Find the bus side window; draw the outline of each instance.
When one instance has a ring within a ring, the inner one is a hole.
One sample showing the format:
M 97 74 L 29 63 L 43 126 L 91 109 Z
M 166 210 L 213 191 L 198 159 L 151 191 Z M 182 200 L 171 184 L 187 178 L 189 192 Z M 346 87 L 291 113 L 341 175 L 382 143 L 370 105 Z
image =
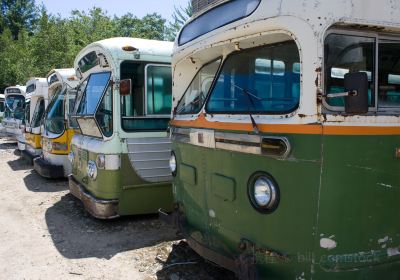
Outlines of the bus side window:
M 374 68 L 375 60 L 375 39 L 366 37 L 338 34 L 331 34 L 326 37 L 325 42 L 325 90 L 326 94 L 344 92 L 344 74 L 351 72 L 367 72 L 369 83 L 369 106 L 374 108 L 375 104 L 374 90 L 375 78 L 375 72 Z M 327 105 L 341 108 L 338 110 L 343 110 L 344 104 L 344 97 L 336 98 L 326 99 Z
M 378 78 L 378 105 L 379 109 L 384 109 L 396 107 L 399 108 L 400 106 L 400 41 L 380 40 L 379 43 L 379 49 Z
M 152 65 L 148 65 L 146 69 L 146 81 L 147 79 L 146 91 L 147 115 L 169 115 L 171 111 L 172 103 L 172 75 L 170 66 Z

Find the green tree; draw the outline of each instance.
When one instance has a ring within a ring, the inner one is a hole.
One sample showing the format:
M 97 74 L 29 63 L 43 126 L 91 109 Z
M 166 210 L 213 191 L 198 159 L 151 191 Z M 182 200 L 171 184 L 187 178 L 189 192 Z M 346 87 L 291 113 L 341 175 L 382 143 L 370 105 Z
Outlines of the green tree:
M 2 68 L 0 72 L 0 88 L 3 89 L 8 86 L 18 84 L 24 85 L 28 78 L 36 73 L 33 68 L 34 62 L 30 53 L 28 32 L 26 30 L 22 29 L 19 35 L 18 40 L 14 40 L 10 29 L 6 28 L 0 36 L 0 46 L 2 51 L 0 54 L 0 64 Z
M 19 34 L 22 29 L 25 29 L 31 32 L 33 30 L 38 18 L 38 8 L 35 4 L 35 0 L 2 0 L 0 8 L 1 18 L 2 23 L 0 23 L 0 33 L 7 27 L 11 32 L 12 37 L 14 40 L 18 39 Z
M 42 9 L 40 18 L 34 36 L 31 37 L 29 41 L 29 52 L 32 57 L 33 67 L 35 76 L 45 76 L 52 68 L 58 68 L 71 67 L 73 62 L 74 55 L 70 51 L 71 45 L 68 34 L 68 28 L 67 21 L 57 16 L 48 15 L 46 10 Z
M 114 20 L 116 25 L 116 36 L 131 37 L 141 38 L 145 39 L 164 40 L 165 34 L 165 28 L 166 20 L 162 18 L 162 16 L 156 13 L 149 14 L 140 19 L 130 13 L 129 13 L 119 18 L 115 16 Z
M 175 5 L 174 10 L 174 12 L 172 16 L 173 17 L 173 21 L 169 23 L 168 27 L 167 27 L 165 36 L 167 40 L 172 41 L 174 41 L 176 37 L 180 30 L 187 21 L 193 14 L 193 8 L 191 2 L 190 0 L 185 8 L 179 7 L 178 9 Z

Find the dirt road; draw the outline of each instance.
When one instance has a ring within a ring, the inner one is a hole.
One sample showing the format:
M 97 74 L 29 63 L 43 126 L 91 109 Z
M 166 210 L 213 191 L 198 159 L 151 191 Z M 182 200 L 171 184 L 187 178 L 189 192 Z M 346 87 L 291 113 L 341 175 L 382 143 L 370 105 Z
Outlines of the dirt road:
M 112 221 L 102 221 L 91 218 L 83 209 L 79 201 L 69 194 L 67 181 L 57 181 L 43 179 L 21 160 L 16 150 L 16 144 L 0 139 L 0 279 L 166 279 L 170 280 L 189 279 L 235 279 L 231 273 L 206 262 L 191 250 L 183 240 L 176 240 L 174 229 L 159 221 L 157 216 L 126 217 Z

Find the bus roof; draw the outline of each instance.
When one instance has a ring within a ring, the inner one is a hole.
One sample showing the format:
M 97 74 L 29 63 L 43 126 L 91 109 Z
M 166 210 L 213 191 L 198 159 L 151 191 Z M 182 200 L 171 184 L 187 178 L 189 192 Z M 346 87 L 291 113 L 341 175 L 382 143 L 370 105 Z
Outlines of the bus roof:
M 77 56 L 74 65 L 76 70 L 78 66 L 78 62 L 87 54 L 93 51 L 103 52 L 107 58 L 115 61 L 122 60 L 141 60 L 146 59 L 152 61 L 157 61 L 163 58 L 171 59 L 173 43 L 171 42 L 124 37 L 116 37 L 95 42 L 83 48 Z M 135 55 L 139 54 L 142 57 L 139 59 L 135 59 Z M 128 46 L 127 50 L 122 49 Z
M 47 74 L 46 78 L 49 88 L 49 95 L 53 95 L 52 94 L 60 85 L 63 86 L 63 84 L 67 84 L 69 87 L 73 88 L 77 86 L 78 84 L 78 78 L 76 77 L 76 73 L 74 68 L 65 68 L 61 69 L 53 69 Z
M 29 91 L 29 87 L 33 85 L 35 85 L 34 91 L 28 93 L 30 96 L 30 98 L 39 97 L 43 97 L 46 99 L 48 99 L 48 89 L 47 80 L 44 78 L 32 77 L 34 78 L 30 78 L 26 84 L 26 90 Z
M 368 26 L 383 31 L 400 31 L 400 0 L 384 0 L 380 1 L 370 0 L 352 0 L 342 1 L 320 0 L 304 0 L 300 1 L 286 0 L 273 0 L 269 1 L 255 0 L 246 0 L 251 6 L 258 5 L 254 12 L 246 16 L 228 21 L 225 25 L 207 30 L 208 27 L 204 27 L 206 31 L 201 35 L 195 37 L 187 42 L 178 44 L 180 36 L 187 26 L 194 24 L 196 20 L 202 17 L 206 18 L 207 13 L 217 9 L 221 9 L 218 13 L 225 14 L 229 13 L 228 8 L 231 2 L 239 2 L 241 1 L 213 0 L 209 1 L 197 0 L 192 0 L 195 10 L 193 17 L 186 23 L 176 41 L 176 47 L 182 48 L 193 43 L 198 42 L 215 34 L 219 34 L 224 31 L 235 29 L 239 26 L 269 19 L 284 17 L 294 17 L 307 23 L 317 36 L 324 32 L 332 25 L 347 25 L 354 28 L 364 29 Z M 264 25 L 265 30 L 273 29 L 272 26 Z M 241 34 L 241 29 L 237 31 Z M 216 26 L 210 23 L 210 26 Z
M 9 95 L 13 95 L 20 94 L 24 96 L 25 98 L 26 92 L 26 86 L 23 86 L 18 85 L 14 86 L 11 86 L 6 88 L 4 92 L 5 97 L 7 97 Z M 15 92 L 15 90 L 19 90 L 19 92 Z

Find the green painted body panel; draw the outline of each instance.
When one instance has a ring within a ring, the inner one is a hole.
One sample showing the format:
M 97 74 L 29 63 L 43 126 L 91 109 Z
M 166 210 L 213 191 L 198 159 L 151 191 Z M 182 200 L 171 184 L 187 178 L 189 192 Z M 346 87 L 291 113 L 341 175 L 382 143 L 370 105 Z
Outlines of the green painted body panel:
M 121 154 L 121 168 L 118 170 L 106 170 L 98 169 L 98 174 L 96 180 L 88 179 L 86 167 L 89 160 L 96 161 L 97 154 L 90 152 L 77 152 L 77 148 L 73 146 L 73 152 L 77 155 L 73 163 L 72 172 L 74 176 L 85 188 L 91 194 L 98 199 L 119 199 L 118 210 L 119 215 L 133 215 L 155 213 L 161 208 L 171 211 L 173 197 L 172 192 L 171 183 L 165 183 L 157 184 L 145 182 L 137 175 L 130 162 L 127 154 Z
M 287 137 L 292 145 L 292 152 L 288 160 L 279 160 L 263 156 L 216 149 L 211 149 L 177 142 L 173 143 L 173 149 L 177 157 L 178 167 L 177 176 L 175 180 L 176 200 L 183 203 L 186 228 L 196 240 L 226 256 L 236 256 L 240 254 L 238 246 L 241 239 L 245 238 L 255 243 L 257 247 L 268 248 L 279 253 L 296 257 L 299 252 L 308 252 L 314 247 L 317 206 L 321 166 L 321 136 L 308 136 L 278 135 Z M 247 192 L 248 181 L 251 175 L 259 171 L 264 171 L 273 176 L 279 184 L 281 195 L 280 205 L 276 211 L 269 215 L 262 214 L 255 210 L 250 203 Z M 264 254 L 257 254 L 257 263 L 266 265 L 268 272 L 260 270 L 260 274 L 270 277 L 282 278 L 284 276 L 292 279 L 304 272 L 307 277 L 310 273 L 310 263 L 281 261 Z M 196 178 L 196 184 L 189 184 L 188 171 L 188 166 L 195 170 Z
M 365 267 L 385 262 L 400 261 L 400 253 L 398 249 L 400 242 L 400 224 L 397 219 L 400 212 L 400 162 L 395 153 L 400 143 L 400 136 L 376 136 L 324 136 L 324 161 L 322 173 L 320 204 L 317 235 L 321 237 L 331 237 L 337 243 L 336 247 L 328 251 L 316 244 L 316 254 L 332 256 L 326 260 L 321 262 L 321 266 L 326 270 L 344 270 Z M 334 262 L 338 258 L 343 258 L 347 256 L 346 261 Z M 398 267 L 397 272 L 397 280 L 400 276 L 400 271 Z M 394 256 L 388 257 L 388 253 Z
M 244 238 L 254 243 L 257 248 L 263 248 L 289 257 L 284 259 L 257 252 L 256 257 L 258 276 L 264 279 L 400 279 L 400 225 L 397 214 L 400 210 L 400 160 L 396 158 L 395 153 L 400 137 L 394 136 L 336 136 L 280 134 L 271 136 L 287 137 L 293 150 L 286 160 L 280 160 L 263 156 L 197 146 L 180 142 L 173 142 L 173 150 L 177 157 L 178 168 L 174 183 L 175 200 L 183 204 L 184 228 L 192 237 L 205 246 L 223 255 L 234 258 L 240 254 L 239 243 Z M 248 197 L 247 188 L 250 175 L 262 170 L 273 176 L 280 188 L 280 204 L 273 214 L 261 214 L 253 208 Z M 321 248 L 321 238 L 327 238 L 337 243 L 335 248 Z

